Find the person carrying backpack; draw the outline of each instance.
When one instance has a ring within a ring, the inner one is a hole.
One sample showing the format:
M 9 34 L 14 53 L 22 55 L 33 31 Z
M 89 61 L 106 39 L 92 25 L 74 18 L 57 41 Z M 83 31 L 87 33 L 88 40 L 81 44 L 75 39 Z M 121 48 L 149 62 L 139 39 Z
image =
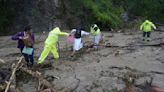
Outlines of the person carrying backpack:
M 99 27 L 95 24 L 93 24 L 90 28 L 90 32 L 93 37 L 93 46 L 96 50 L 98 47 L 99 43 L 102 38 L 102 37 Z
M 59 55 L 57 51 L 57 46 L 56 48 L 57 44 L 59 35 L 60 36 L 69 36 L 69 34 L 65 32 L 61 32 L 59 28 L 60 27 L 55 27 L 54 29 L 50 31 L 48 36 L 46 40 L 45 39 L 45 44 L 44 49 L 41 54 L 38 60 L 37 64 L 39 64 L 43 63 L 45 59 L 48 55 L 50 51 L 51 51 L 51 52 L 56 60 L 57 59 L 59 58 Z
M 81 37 L 85 35 L 90 35 L 88 34 L 90 33 L 86 32 L 80 28 L 76 28 L 78 29 L 72 29 L 71 34 L 75 35 L 74 36 L 73 49 L 73 51 L 71 55 L 72 57 L 74 55 L 76 51 L 78 51 L 83 47 L 82 38 Z
M 35 41 L 35 37 L 33 31 L 32 33 L 32 29 L 31 26 L 27 26 L 27 28 L 26 26 L 23 32 L 18 32 L 10 38 L 13 40 L 18 40 L 17 48 L 19 48 L 21 52 L 24 57 L 26 62 L 27 62 L 27 66 L 32 66 L 34 63 L 34 49 L 33 49 Z
M 147 41 L 150 41 L 150 37 L 152 29 L 152 28 L 155 29 L 156 29 L 156 27 L 151 21 L 147 20 L 145 20 L 145 23 L 144 21 L 140 27 L 140 30 L 143 30 L 143 40 L 144 42 L 147 37 Z

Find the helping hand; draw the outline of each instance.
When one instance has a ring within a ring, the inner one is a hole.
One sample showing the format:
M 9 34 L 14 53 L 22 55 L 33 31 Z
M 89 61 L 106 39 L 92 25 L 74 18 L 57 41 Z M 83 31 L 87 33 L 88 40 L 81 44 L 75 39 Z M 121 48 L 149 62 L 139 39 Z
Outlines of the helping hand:
M 20 36 L 19 39 L 23 39 L 24 38 Z

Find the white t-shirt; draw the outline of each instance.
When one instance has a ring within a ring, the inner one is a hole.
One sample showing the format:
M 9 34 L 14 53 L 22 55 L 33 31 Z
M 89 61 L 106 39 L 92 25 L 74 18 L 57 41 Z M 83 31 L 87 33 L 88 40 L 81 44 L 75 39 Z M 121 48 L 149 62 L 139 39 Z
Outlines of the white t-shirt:
M 74 38 L 73 49 L 76 51 L 80 50 L 83 46 L 82 39 L 80 38 Z M 81 36 L 88 35 L 89 35 L 89 33 L 82 30 L 81 32 Z M 76 29 L 72 29 L 71 33 L 75 33 L 76 31 Z

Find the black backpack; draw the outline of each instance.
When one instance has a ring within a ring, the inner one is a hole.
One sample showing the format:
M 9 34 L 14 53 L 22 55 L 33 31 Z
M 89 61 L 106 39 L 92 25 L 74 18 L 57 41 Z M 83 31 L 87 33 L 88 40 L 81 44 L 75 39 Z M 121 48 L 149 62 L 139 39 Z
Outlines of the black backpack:
M 77 38 L 81 38 L 81 30 L 80 29 L 76 29 L 76 31 L 74 37 Z

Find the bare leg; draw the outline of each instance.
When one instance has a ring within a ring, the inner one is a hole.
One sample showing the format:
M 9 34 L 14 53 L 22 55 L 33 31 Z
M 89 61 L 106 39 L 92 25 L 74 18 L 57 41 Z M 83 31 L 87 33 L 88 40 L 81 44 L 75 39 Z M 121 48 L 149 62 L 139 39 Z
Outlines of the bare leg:
M 74 49 L 72 53 L 71 52 L 71 57 L 73 57 L 76 51 Z

